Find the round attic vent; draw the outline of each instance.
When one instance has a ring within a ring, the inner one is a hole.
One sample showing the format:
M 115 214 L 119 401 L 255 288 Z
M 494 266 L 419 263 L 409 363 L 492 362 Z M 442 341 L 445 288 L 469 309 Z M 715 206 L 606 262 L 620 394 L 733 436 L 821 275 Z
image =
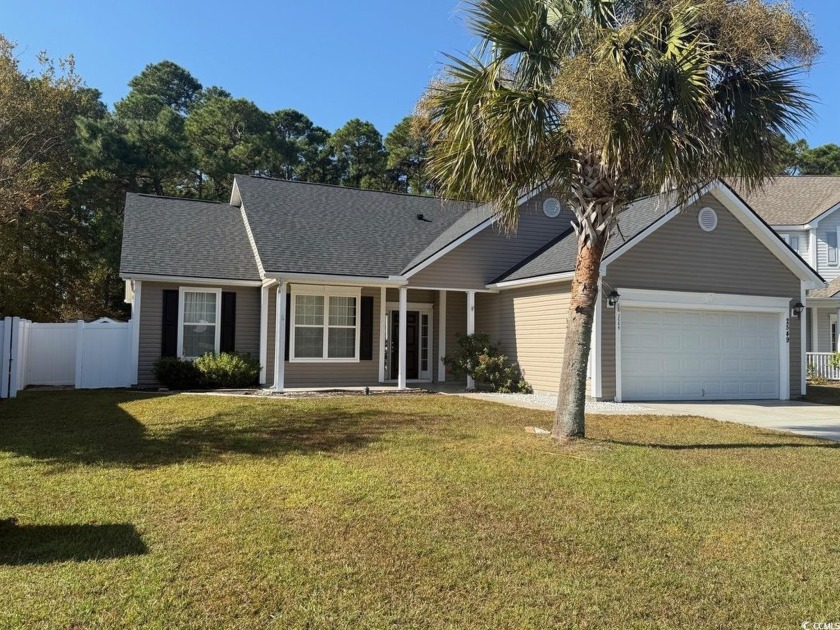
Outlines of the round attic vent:
M 562 205 L 558 199 L 553 197 L 545 199 L 543 203 L 543 211 L 546 216 L 550 218 L 557 218 L 560 214 L 562 209 Z
M 703 207 L 698 214 L 698 222 L 701 229 L 707 232 L 714 231 L 718 223 L 718 218 L 715 210 L 709 207 Z

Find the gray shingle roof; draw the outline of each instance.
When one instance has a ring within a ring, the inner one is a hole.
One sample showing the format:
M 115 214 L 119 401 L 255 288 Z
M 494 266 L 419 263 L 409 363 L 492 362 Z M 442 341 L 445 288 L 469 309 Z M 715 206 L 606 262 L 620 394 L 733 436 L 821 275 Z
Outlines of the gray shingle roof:
M 829 282 L 823 289 L 809 290 L 806 297 L 813 298 L 829 298 L 833 297 L 840 292 L 840 277 L 838 277 Z
M 568 230 L 498 278 L 494 282 L 510 281 L 574 271 L 577 254 L 577 238 L 572 230 Z M 614 252 L 662 216 L 675 207 L 676 199 L 673 195 L 666 194 L 643 198 L 633 203 L 619 216 L 617 229 L 609 242 L 605 256 Z
M 236 182 L 264 269 L 268 272 L 303 273 L 381 277 L 399 274 L 444 234 L 451 236 L 451 229 L 458 223 L 467 232 L 480 215 L 472 211 L 478 204 L 445 201 L 441 199 L 237 175 Z
M 807 223 L 840 202 L 840 177 L 832 176 L 780 176 L 765 184 L 763 189 L 746 194 L 737 181 L 732 182 L 735 190 L 758 215 L 771 225 L 799 225 Z
M 259 280 L 260 276 L 239 209 L 226 204 L 129 193 L 126 198 L 125 216 L 120 269 L 120 275 L 143 274 L 246 280 Z

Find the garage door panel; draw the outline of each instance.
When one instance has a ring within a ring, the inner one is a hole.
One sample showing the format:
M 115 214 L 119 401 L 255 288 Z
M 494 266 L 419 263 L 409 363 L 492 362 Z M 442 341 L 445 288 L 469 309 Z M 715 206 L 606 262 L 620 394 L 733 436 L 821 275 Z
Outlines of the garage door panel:
M 627 400 L 710 400 L 779 398 L 780 381 L 778 315 L 763 313 L 717 312 L 670 309 L 648 309 L 625 307 L 622 311 L 622 399 Z

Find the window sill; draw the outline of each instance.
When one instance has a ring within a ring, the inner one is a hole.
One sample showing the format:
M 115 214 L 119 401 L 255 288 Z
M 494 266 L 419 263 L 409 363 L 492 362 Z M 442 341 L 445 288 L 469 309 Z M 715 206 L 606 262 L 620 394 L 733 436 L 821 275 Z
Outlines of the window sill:
M 360 363 L 360 358 L 291 358 L 286 362 L 291 363 Z

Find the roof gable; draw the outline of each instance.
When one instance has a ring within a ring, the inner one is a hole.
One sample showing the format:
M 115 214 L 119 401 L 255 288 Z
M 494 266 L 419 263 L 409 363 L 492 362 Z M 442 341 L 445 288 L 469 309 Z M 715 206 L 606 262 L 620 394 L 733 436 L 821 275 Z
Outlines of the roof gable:
M 682 212 L 683 208 L 693 205 L 697 201 L 678 207 L 674 195 L 666 194 L 642 199 L 630 205 L 619 217 L 617 229 L 613 233 L 601 266 L 601 273 L 605 273 L 608 265 Z M 729 211 L 774 255 L 780 260 L 798 277 L 806 281 L 814 288 L 823 287 L 824 280 L 796 253 L 728 186 L 720 181 L 708 186 L 704 192 L 714 194 Z M 573 272 L 577 254 L 577 239 L 573 233 L 559 237 L 521 263 L 498 278 L 493 284 L 534 279 L 547 275 Z
M 445 201 L 435 198 L 243 176 L 236 176 L 237 188 L 259 257 L 267 274 L 276 273 L 322 274 L 373 277 L 397 276 L 418 256 L 459 220 L 469 223 L 480 218 L 474 211 L 478 204 Z

